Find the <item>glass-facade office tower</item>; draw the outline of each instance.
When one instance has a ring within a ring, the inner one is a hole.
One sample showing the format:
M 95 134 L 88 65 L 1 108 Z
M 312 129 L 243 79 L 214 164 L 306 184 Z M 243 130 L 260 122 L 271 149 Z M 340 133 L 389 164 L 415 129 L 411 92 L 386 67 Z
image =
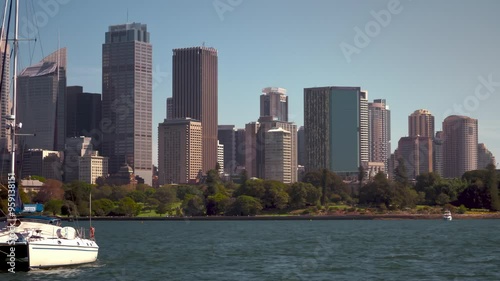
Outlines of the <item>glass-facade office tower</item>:
M 172 118 L 192 118 L 200 121 L 202 126 L 203 150 L 202 170 L 204 174 L 211 169 L 215 169 L 217 161 L 217 153 L 218 149 L 217 144 L 218 139 L 217 135 L 218 129 L 218 53 L 216 49 L 202 46 L 203 47 L 197 47 L 174 49 L 172 58 L 173 68 L 172 72 L 173 78 L 172 83 L 173 113 Z
M 67 138 L 84 136 L 87 137 L 91 137 L 94 150 L 100 150 L 100 146 L 102 138 L 100 125 L 102 116 L 101 95 L 96 93 L 85 93 L 82 86 L 68 86 L 66 92 L 66 134 Z
M 368 109 L 367 94 L 358 87 L 338 87 L 333 86 L 329 87 L 304 88 L 304 113 L 306 170 L 328 169 L 334 172 L 344 175 L 357 174 L 359 168 L 363 162 L 367 163 L 369 159 L 368 136 Z
M 105 35 L 105 42 L 102 47 L 102 125 L 103 138 L 102 151 L 103 155 L 109 157 L 109 174 L 115 174 L 125 162 L 132 167 L 135 175 L 142 177 L 146 184 L 152 185 L 152 47 L 149 33 L 145 24 L 137 23 L 126 24 L 110 26 Z
M 236 135 L 237 131 L 234 125 L 218 125 L 218 137 L 219 143 L 224 146 L 223 155 L 224 172 L 231 174 L 235 174 L 237 165 L 236 158 Z
M 20 133 L 27 134 L 37 134 L 34 136 L 28 136 L 21 139 L 20 144 L 28 148 L 56 151 L 63 151 L 65 147 L 66 133 L 66 115 L 65 108 L 66 104 L 65 100 L 66 96 L 66 48 L 62 48 L 46 57 L 40 62 L 32 66 L 26 68 L 18 75 L 17 84 L 17 110 L 16 114 L 17 122 L 23 124 Z

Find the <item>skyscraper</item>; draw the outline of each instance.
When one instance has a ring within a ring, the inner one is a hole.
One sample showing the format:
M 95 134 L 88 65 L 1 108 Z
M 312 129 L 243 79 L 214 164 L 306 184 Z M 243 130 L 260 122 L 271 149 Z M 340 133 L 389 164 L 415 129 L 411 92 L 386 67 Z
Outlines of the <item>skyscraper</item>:
M 257 177 L 257 150 L 259 147 L 257 143 L 257 134 L 259 130 L 260 126 L 260 122 L 252 122 L 245 125 L 245 169 L 247 172 L 248 177 Z
M 236 130 L 234 125 L 218 125 L 218 137 L 219 143 L 224 146 L 223 164 L 225 173 L 234 174 L 237 165 L 236 160 Z
M 478 161 L 478 120 L 465 116 L 452 115 L 445 118 L 442 125 L 444 137 L 443 145 L 444 167 L 444 177 L 449 178 L 454 178 L 461 177 L 465 172 L 477 169 Z
M 217 162 L 219 165 L 219 173 L 224 173 L 225 168 L 224 163 L 224 152 L 225 148 L 224 145 L 219 142 L 218 143 L 218 157 Z
M 260 117 L 264 117 L 271 116 L 272 120 L 276 120 L 286 122 L 288 121 L 288 98 L 286 95 L 286 89 L 275 87 L 267 87 L 262 90 L 262 94 L 260 97 Z
M 172 119 L 173 113 L 173 99 L 172 97 L 168 97 L 166 101 L 166 119 Z
M 92 138 L 92 143 L 94 146 L 94 150 L 100 150 L 100 143 L 102 139 L 100 125 L 102 116 L 101 101 L 101 95 L 94 93 L 87 93 L 83 92 L 83 87 L 79 86 L 67 86 L 66 103 L 66 136 L 69 138 L 83 136 Z
M 109 170 L 110 174 L 118 173 L 119 167 L 126 163 L 132 167 L 134 174 L 143 178 L 146 184 L 152 185 L 152 46 L 150 42 L 150 35 L 145 24 L 137 23 L 126 24 L 110 26 L 105 36 L 105 42 L 102 47 L 103 56 L 102 61 L 102 123 L 107 125 L 102 127 L 103 135 L 103 143 L 102 148 L 103 156 L 109 157 Z
M 267 139 L 267 133 L 272 129 L 280 128 L 286 131 L 290 134 L 290 144 L 292 148 L 290 157 L 291 165 L 291 182 L 296 182 L 298 178 L 297 177 L 297 126 L 292 122 L 287 122 L 283 121 L 273 120 L 271 116 L 267 116 L 263 117 L 261 116 L 258 121 L 259 127 L 257 131 L 255 144 L 256 166 L 257 170 L 256 177 L 266 179 L 266 173 L 267 169 L 266 163 L 266 159 L 268 159 L 266 147 Z
M 415 137 L 417 136 L 434 138 L 434 116 L 428 110 L 424 109 L 420 109 L 413 112 L 408 118 L 409 137 Z
M 385 99 L 375 99 L 374 102 L 368 104 L 369 118 L 369 148 L 370 153 L 369 162 L 380 162 L 384 163 L 385 171 L 388 171 L 388 162 L 390 157 L 391 151 L 390 113 L 389 107 L 386 104 Z
M 359 168 L 363 162 L 368 162 L 368 115 L 367 94 L 358 87 L 330 87 L 304 88 L 304 122 L 305 132 L 306 170 L 327 169 L 345 175 L 357 174 Z
M 304 126 L 302 126 L 298 129 L 297 134 L 297 161 L 298 165 L 304 166 L 305 164 L 305 133 Z
M 158 126 L 158 178 L 159 184 L 182 183 L 187 183 L 196 179 L 202 167 L 202 127 L 201 122 L 189 118 L 166 120 Z
M 246 154 L 245 145 L 245 129 L 243 128 L 239 128 L 236 132 L 236 140 L 235 157 L 237 168 L 240 167 L 244 167 L 245 165 L 245 152 Z
M 63 178 L 65 182 L 71 182 L 79 179 L 79 169 L 80 157 L 87 155 L 91 155 L 94 150 L 92 146 L 90 137 L 80 136 L 82 137 L 77 137 L 67 138 L 66 142 L 66 146 L 64 152 L 63 168 L 64 172 Z
M 201 47 L 174 49 L 172 58 L 173 64 L 172 79 L 173 107 L 173 118 L 192 118 L 200 121 L 202 125 L 203 151 L 203 166 L 202 168 L 204 173 L 211 169 L 215 169 L 217 158 L 218 92 L 218 54 L 215 48 Z
M 292 140 L 291 133 L 281 128 L 272 128 L 266 132 L 265 149 L 265 165 L 264 178 L 268 180 L 274 180 L 286 183 L 291 183 L 297 180 L 292 180 L 293 169 L 298 169 L 292 166 Z
M 444 169 L 443 148 L 443 132 L 441 131 L 437 131 L 435 135 L 435 137 L 433 141 L 433 171 L 441 176 L 443 175 Z
M 489 164 L 493 164 L 496 165 L 495 158 L 491 152 L 487 149 L 484 143 L 479 143 L 478 146 L 478 164 L 477 168 L 480 169 L 485 169 Z
M 417 176 L 423 173 L 428 173 L 433 171 L 433 160 L 432 139 L 428 137 L 401 137 L 398 143 L 398 147 L 396 155 L 397 159 L 403 159 L 408 175 L 409 179 L 416 179 Z
M 64 151 L 66 135 L 66 108 L 66 48 L 62 48 L 48 56 L 38 63 L 32 66 L 26 68 L 18 75 L 17 84 L 18 89 L 17 96 L 17 120 L 24 125 L 19 133 L 30 134 L 36 134 L 36 136 L 23 138 L 22 142 L 29 148 L 60 151 Z

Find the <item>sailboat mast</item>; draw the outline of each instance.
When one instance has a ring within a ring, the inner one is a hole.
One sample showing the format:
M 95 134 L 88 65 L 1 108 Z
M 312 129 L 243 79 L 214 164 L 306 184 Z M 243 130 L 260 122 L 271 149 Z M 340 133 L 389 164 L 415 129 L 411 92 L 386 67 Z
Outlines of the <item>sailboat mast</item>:
M 12 149 L 11 148 L 12 153 L 11 158 L 11 174 L 15 176 L 15 164 L 16 142 L 15 144 L 16 139 L 15 135 L 16 127 L 16 105 L 17 83 L 17 75 L 18 53 L 18 9 L 18 0 L 15 0 L 15 20 L 14 33 L 13 50 L 14 54 L 13 61 L 13 93 L 12 104 L 13 128 L 11 131 L 11 139 L 12 139 L 11 143 Z

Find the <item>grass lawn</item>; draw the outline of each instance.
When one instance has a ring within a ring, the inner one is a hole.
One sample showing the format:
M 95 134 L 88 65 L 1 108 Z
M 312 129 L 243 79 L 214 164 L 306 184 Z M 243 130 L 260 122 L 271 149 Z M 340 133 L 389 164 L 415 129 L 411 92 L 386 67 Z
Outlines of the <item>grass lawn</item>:
M 156 212 L 155 210 L 141 211 L 141 213 L 136 217 L 163 217 L 167 215 L 175 215 L 175 209 L 180 208 L 182 203 L 180 202 L 176 202 L 178 203 L 172 203 L 170 206 L 170 208 L 174 210 L 161 215 Z

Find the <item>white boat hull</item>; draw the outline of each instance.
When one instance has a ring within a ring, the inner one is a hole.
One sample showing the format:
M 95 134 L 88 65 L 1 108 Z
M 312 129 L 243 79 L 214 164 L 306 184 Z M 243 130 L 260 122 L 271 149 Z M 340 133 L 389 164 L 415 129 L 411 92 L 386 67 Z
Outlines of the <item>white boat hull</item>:
M 38 241 L 33 241 L 29 243 L 29 264 L 30 268 L 46 268 L 62 266 L 75 265 L 95 262 L 98 255 L 98 247 L 94 241 L 85 239 L 75 239 L 71 240 L 59 239 L 45 239 Z

